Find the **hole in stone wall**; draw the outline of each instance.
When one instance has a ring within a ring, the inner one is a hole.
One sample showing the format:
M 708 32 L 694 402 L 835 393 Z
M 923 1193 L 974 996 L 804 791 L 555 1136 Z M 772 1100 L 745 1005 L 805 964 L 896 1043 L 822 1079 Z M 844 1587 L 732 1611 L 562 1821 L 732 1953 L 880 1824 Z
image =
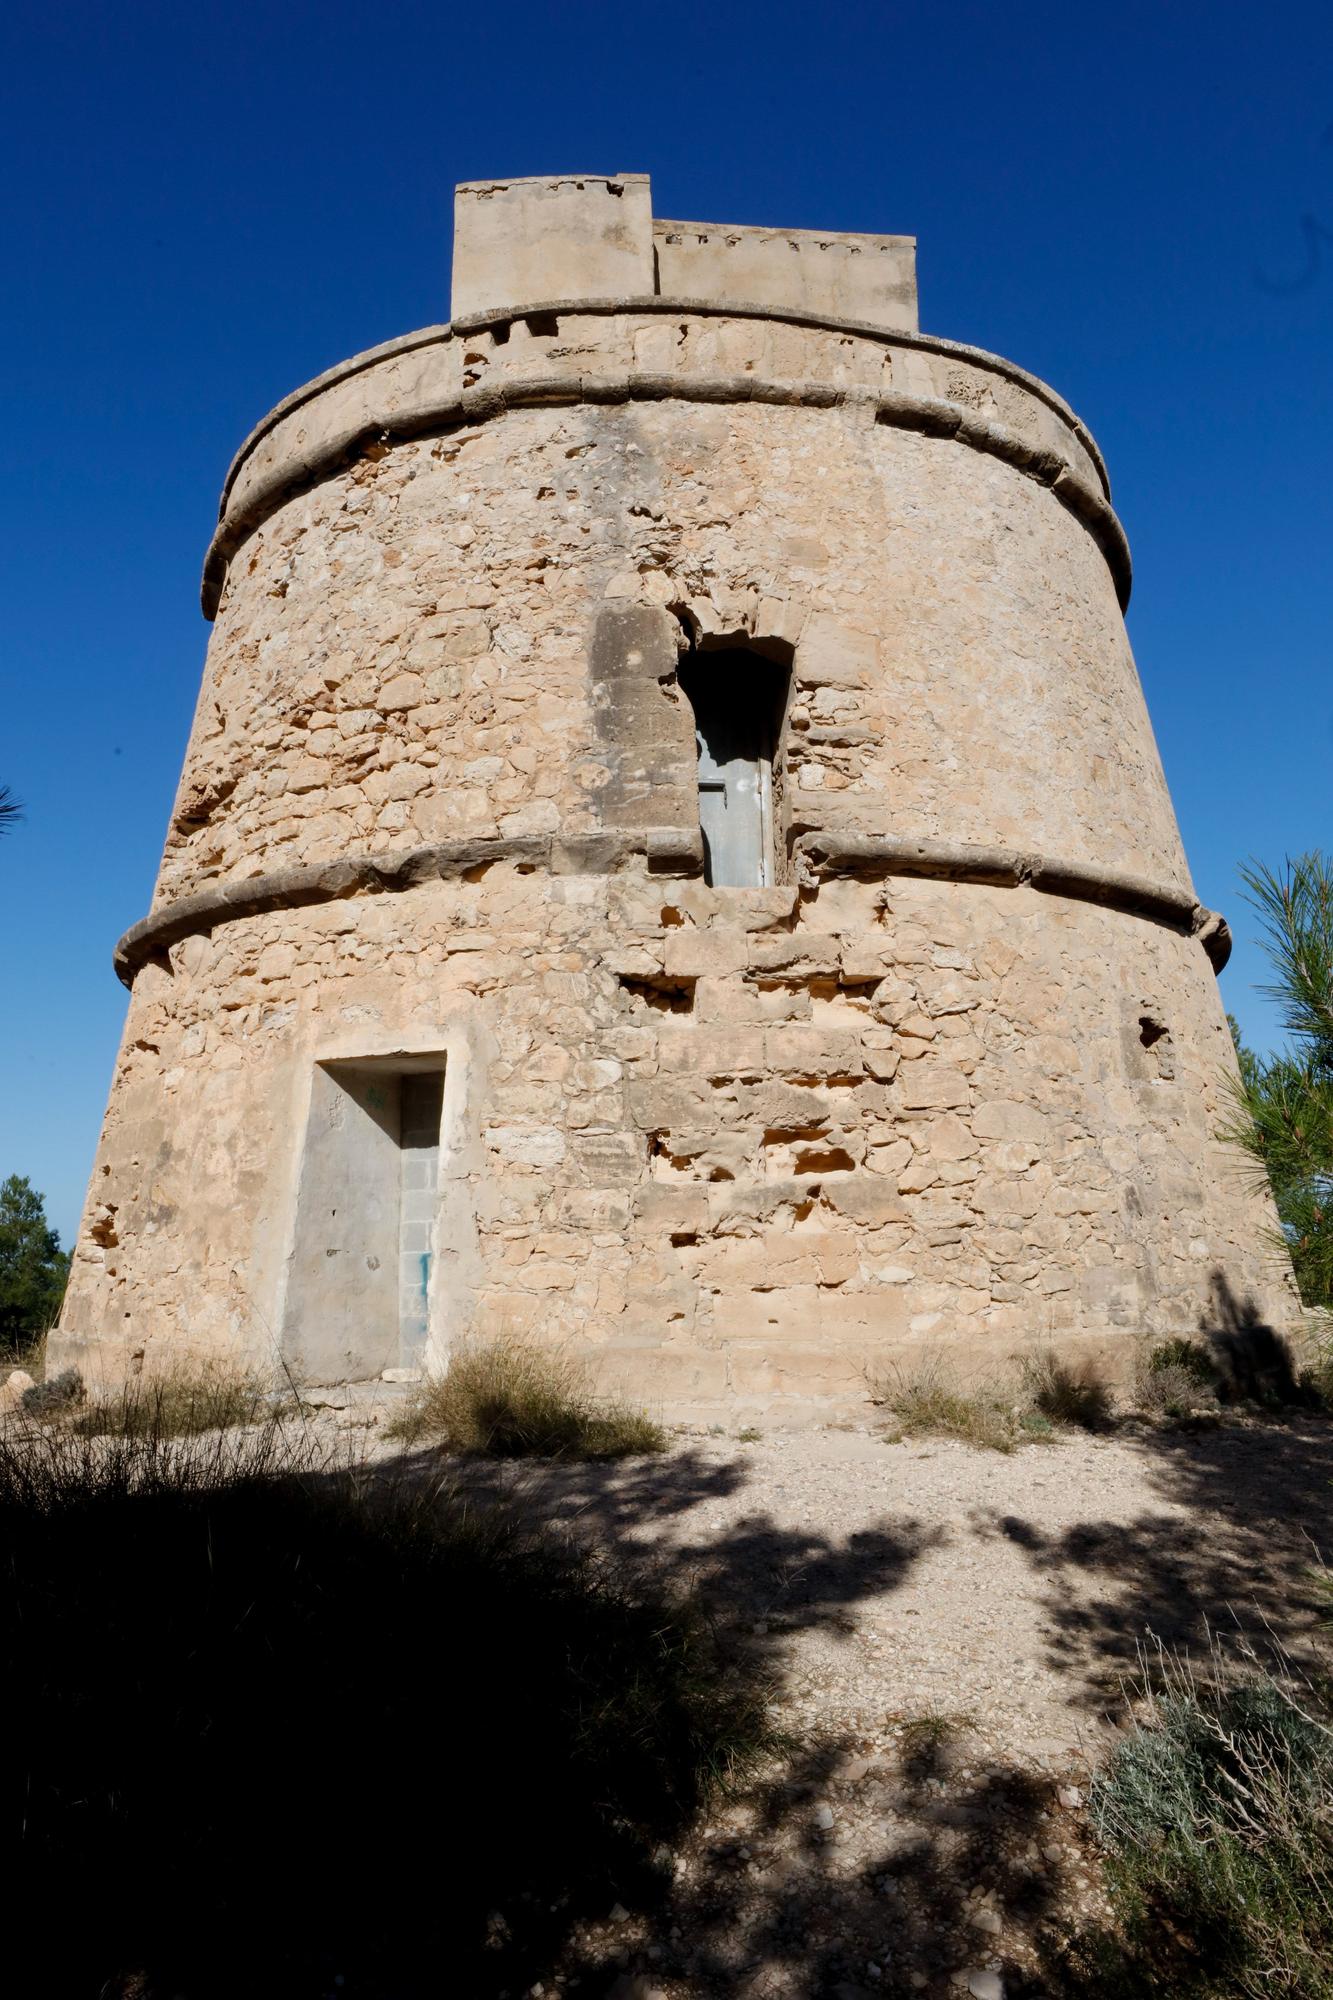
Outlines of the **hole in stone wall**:
M 1172 1040 L 1169 1029 L 1156 1013 L 1145 1010 L 1138 1015 L 1139 1040 L 1143 1048 L 1150 1052 L 1146 1068 L 1160 1080 L 1174 1081 L 1175 1072 Z
M 767 1129 L 762 1137 L 768 1173 L 780 1176 L 802 1177 L 854 1171 L 857 1164 L 853 1154 L 832 1135 L 817 1125 L 803 1128 L 786 1127 Z
M 798 1175 L 822 1174 L 831 1172 L 854 1171 L 855 1162 L 851 1154 L 841 1147 L 815 1145 L 808 1147 L 799 1146 L 794 1149 L 793 1170 Z
M 691 979 L 678 980 L 639 978 L 620 975 L 620 987 L 629 996 L 632 1005 L 675 1014 L 688 1014 L 693 1011 L 695 996 L 695 981 Z
M 525 325 L 530 335 L 536 337 L 557 335 L 559 331 L 559 317 L 554 313 L 539 313 L 525 316 Z
M 493 345 L 500 346 L 507 344 L 510 338 L 510 323 L 502 322 L 491 328 L 491 337 Z

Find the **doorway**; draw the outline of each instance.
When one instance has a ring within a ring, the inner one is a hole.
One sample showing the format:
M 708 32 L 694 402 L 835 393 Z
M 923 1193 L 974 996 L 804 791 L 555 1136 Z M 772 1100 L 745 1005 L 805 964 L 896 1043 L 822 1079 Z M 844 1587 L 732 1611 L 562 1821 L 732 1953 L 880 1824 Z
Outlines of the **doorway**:
M 388 1061 L 321 1065 L 315 1069 L 298 1187 L 296 1224 L 288 1277 L 282 1348 L 294 1371 L 312 1383 L 370 1380 L 389 1367 L 419 1367 L 424 1357 L 431 1311 L 444 1072 L 441 1057 L 397 1058 Z

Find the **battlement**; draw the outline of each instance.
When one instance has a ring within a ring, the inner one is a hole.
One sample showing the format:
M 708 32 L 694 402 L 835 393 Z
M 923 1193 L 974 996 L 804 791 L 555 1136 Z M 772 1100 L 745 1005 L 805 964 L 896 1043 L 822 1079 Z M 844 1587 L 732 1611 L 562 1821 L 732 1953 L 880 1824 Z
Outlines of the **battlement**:
M 460 184 L 455 193 L 452 317 L 459 320 L 483 311 L 571 300 L 660 296 L 762 306 L 863 323 L 894 332 L 916 332 L 918 325 L 914 238 L 655 219 L 648 175 L 624 174 L 614 176 L 568 175 Z

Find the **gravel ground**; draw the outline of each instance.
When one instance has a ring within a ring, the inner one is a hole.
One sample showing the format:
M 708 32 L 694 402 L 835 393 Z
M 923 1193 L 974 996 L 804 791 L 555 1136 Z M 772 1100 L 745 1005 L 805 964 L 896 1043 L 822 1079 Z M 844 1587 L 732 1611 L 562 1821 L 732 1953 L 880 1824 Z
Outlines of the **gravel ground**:
M 1084 1811 L 1089 1774 L 1114 1739 L 1140 1646 L 1251 1642 L 1312 1662 L 1320 1628 L 1309 1572 L 1329 1534 L 1333 1425 L 1304 1421 L 1174 1430 L 1124 1425 L 1111 1436 L 1068 1435 L 1003 1456 L 942 1439 L 890 1441 L 872 1427 L 828 1427 L 736 1436 L 680 1431 L 666 1456 L 607 1466 L 474 1467 L 466 1480 L 590 1541 L 613 1557 L 696 1589 L 758 1672 L 771 1679 L 789 1750 L 768 1777 L 728 1804 L 675 1863 L 675 1888 L 651 1922 L 618 1910 L 574 1940 L 567 1969 L 547 1994 L 580 1985 L 627 2000 L 697 1996 L 968 1992 L 987 2000 L 1056 1990 L 1041 1970 L 1043 1945 L 1106 1912 Z

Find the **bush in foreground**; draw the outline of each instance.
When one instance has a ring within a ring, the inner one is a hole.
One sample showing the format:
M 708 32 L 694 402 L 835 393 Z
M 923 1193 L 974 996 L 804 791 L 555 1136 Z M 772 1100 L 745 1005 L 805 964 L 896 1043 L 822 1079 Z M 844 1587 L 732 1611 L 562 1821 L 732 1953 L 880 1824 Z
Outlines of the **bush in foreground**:
M 56 1426 L 0 1436 L 0 1698 L 15 1723 L 0 1771 L 0 1876 L 13 1912 L 5 1953 L 15 1992 L 199 2000 L 222 1994 L 380 1996 L 525 1991 L 581 1916 L 598 1915 L 651 1879 L 654 1845 L 679 1833 L 714 1786 L 766 1743 L 763 1690 L 732 1676 L 690 1609 L 636 1591 L 593 1559 L 524 1532 L 504 1513 L 465 1506 L 440 1485 L 337 1467 L 321 1458 L 310 1434 L 270 1425 L 175 1441 L 156 1434 L 83 1437 Z
M 1269 1673 L 1228 1678 L 1215 1655 L 1206 1672 L 1181 1661 L 1166 1661 L 1139 1725 L 1114 1753 L 1092 1788 L 1092 1819 L 1108 1855 L 1108 1882 L 1119 1928 L 1083 1940 L 1075 1953 L 1079 1990 L 1110 1996 L 1177 1993 L 1227 2000 L 1254 2000 L 1276 1993 L 1298 2000 L 1328 2000 L 1333 1993 L 1333 1733 L 1315 1709 Z
M 451 1359 L 447 1373 L 428 1381 L 394 1428 L 395 1434 L 414 1440 L 435 1442 L 461 1454 L 506 1458 L 533 1457 L 584 1460 L 609 1459 L 664 1450 L 668 1440 L 663 1428 L 642 1412 L 616 1401 L 596 1396 L 582 1368 L 570 1358 L 517 1342 L 500 1341 L 468 1348 Z

